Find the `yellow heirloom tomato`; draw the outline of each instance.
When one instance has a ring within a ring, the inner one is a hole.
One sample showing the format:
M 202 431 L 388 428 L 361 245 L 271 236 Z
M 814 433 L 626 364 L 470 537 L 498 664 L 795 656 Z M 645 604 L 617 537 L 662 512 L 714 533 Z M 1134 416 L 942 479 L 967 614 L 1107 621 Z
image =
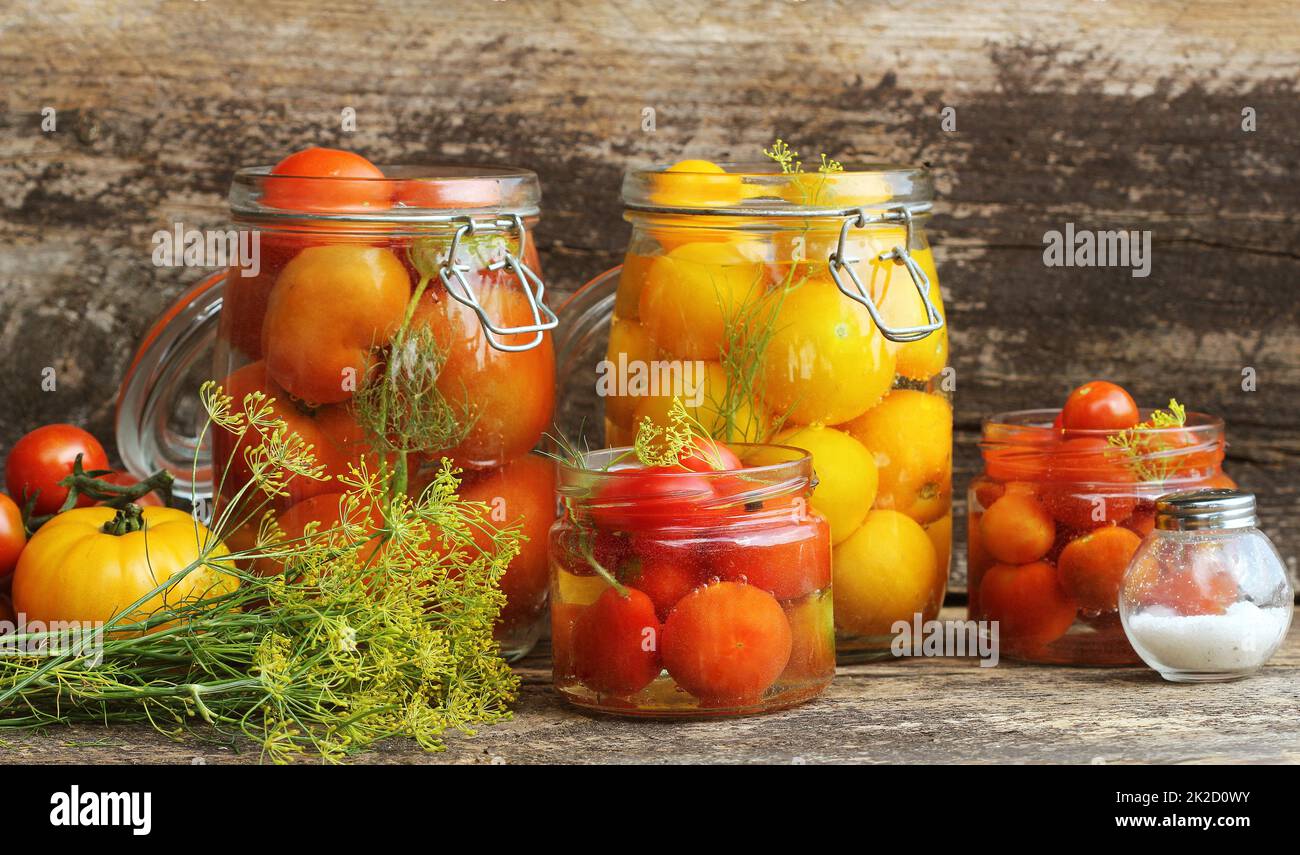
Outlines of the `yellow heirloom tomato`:
M 105 507 L 76 508 L 57 515 L 38 530 L 21 555 L 13 580 L 13 607 L 30 621 L 108 621 L 202 558 L 204 562 L 170 587 L 144 600 L 122 623 L 140 622 L 158 610 L 233 592 L 239 586 L 230 561 L 222 561 L 229 553 L 227 547 L 191 515 L 175 508 L 128 506 L 120 511 Z
M 878 637 L 891 634 L 892 623 L 899 620 L 911 621 L 917 613 L 929 620 L 937 611 L 943 590 L 937 556 L 930 538 L 922 527 L 904 514 L 890 510 L 874 510 L 869 513 L 861 527 L 835 549 L 833 555 L 833 587 L 835 602 L 835 621 L 838 629 L 853 635 Z
M 654 259 L 639 297 L 639 318 L 656 344 L 675 359 L 717 360 L 727 350 L 728 324 L 734 324 L 741 306 L 762 294 L 766 280 L 765 266 L 747 256 L 742 245 L 729 243 L 688 243 Z
M 693 375 L 690 383 L 699 385 L 690 389 L 683 388 L 682 398 L 688 413 L 704 427 L 713 438 L 731 442 L 761 442 L 768 430 L 766 415 L 762 408 L 745 399 L 728 400 L 728 377 L 720 362 L 700 362 L 692 366 L 703 366 L 703 376 Z M 663 428 L 671 424 L 670 413 L 674 399 L 674 395 L 645 396 L 635 403 L 632 426 L 639 426 L 646 417 Z
M 866 307 L 844 296 L 830 279 L 816 278 L 770 294 L 772 335 L 763 352 L 759 373 L 763 395 L 770 410 L 798 424 L 836 425 L 857 417 L 881 400 L 894 379 L 895 360 Z
M 952 409 L 947 400 L 937 395 L 914 390 L 898 389 L 893 391 L 878 405 L 843 428 L 873 454 L 879 471 L 879 487 L 875 507 L 902 511 L 923 525 L 948 514 L 951 495 Z
M 777 446 L 785 445 L 804 449 L 811 454 L 817 482 L 810 501 L 813 508 L 827 518 L 831 531 L 832 544 L 837 544 L 848 538 L 864 519 L 876 496 L 878 476 L 875 460 L 867 449 L 846 433 L 832 428 L 818 427 L 790 428 L 778 434 L 771 442 Z M 780 462 L 777 452 L 773 449 L 771 460 L 762 452 L 749 458 L 752 466 Z

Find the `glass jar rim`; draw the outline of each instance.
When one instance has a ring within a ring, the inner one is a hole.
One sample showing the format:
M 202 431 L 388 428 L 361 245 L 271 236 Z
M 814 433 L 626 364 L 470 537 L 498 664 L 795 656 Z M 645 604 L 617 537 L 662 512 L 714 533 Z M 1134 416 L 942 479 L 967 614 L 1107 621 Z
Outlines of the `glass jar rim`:
M 1056 440 L 1059 432 L 1052 426 L 1056 416 L 1061 412 L 1061 408 L 1039 408 L 998 413 L 983 419 L 981 423 L 982 442 L 1004 442 L 1006 437 L 990 437 L 990 433 L 997 434 L 1000 430 L 1007 436 L 1016 436 L 1027 444 L 1034 444 Z M 1225 421 L 1220 417 L 1201 412 L 1189 411 L 1183 426 L 1144 428 L 1144 433 L 1153 436 L 1172 436 L 1178 434 L 1203 434 L 1208 437 L 1221 436 L 1225 429 Z M 1105 438 L 1116 433 L 1110 429 L 1070 429 L 1068 438 Z M 1139 420 L 1146 421 L 1157 408 L 1144 408 L 1139 410 Z
M 382 177 L 304 176 L 271 173 L 272 166 L 245 167 L 235 171 L 228 195 L 232 215 L 241 220 L 276 222 L 286 221 L 413 225 L 453 223 L 468 217 L 506 216 L 535 217 L 540 213 L 541 192 L 538 177 L 534 171 L 514 167 L 471 164 L 379 165 Z M 264 201 L 266 188 L 278 185 L 292 185 L 298 193 L 348 186 L 359 188 L 391 187 L 395 195 L 401 188 L 409 188 L 415 203 L 398 198 L 393 204 L 381 207 L 343 207 L 327 210 L 273 206 Z
M 621 189 L 624 206 L 631 212 L 756 217 L 840 217 L 859 212 L 905 207 L 915 215 L 927 214 L 934 199 L 933 176 L 928 166 L 877 162 L 849 163 L 839 172 L 784 172 L 772 161 L 719 161 L 712 164 L 724 171 L 681 169 L 665 163 L 626 171 Z

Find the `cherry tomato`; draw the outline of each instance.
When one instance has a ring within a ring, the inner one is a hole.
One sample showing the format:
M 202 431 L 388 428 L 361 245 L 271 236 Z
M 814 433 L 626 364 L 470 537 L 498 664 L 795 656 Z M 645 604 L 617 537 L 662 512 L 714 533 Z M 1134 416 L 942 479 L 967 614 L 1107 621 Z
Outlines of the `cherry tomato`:
M 553 340 L 547 332 L 540 343 L 529 350 L 512 352 L 498 350 L 490 345 L 478 315 L 439 289 L 430 289 L 417 308 L 417 319 L 431 328 L 437 341 L 445 347 L 447 358 L 437 378 L 437 388 L 457 412 L 468 412 L 472 421 L 468 434 L 458 446 L 444 453 L 465 468 L 490 468 L 532 450 L 551 422 L 554 409 L 555 370 Z M 481 307 L 498 328 L 525 326 L 535 324 L 527 297 L 510 274 L 483 271 L 474 285 Z M 535 334 L 493 335 L 499 343 L 518 347 L 531 342 Z
M 654 603 L 657 616 L 665 621 L 678 602 L 706 581 L 699 569 L 699 558 L 686 548 L 669 546 L 659 543 L 639 542 L 636 548 L 635 558 L 627 564 L 627 569 L 622 576 L 626 583 L 645 593 Z
M 381 170 L 361 155 L 336 149 L 312 147 L 285 157 L 271 171 L 271 176 L 265 180 L 262 203 L 270 207 L 303 211 L 351 211 L 387 208 L 391 206 L 392 182 L 386 180 Z
M 710 572 L 723 580 L 748 583 L 771 594 L 779 600 L 786 601 L 829 587 L 831 583 L 831 549 L 829 527 L 820 517 L 809 522 L 746 531 L 742 528 L 719 530 L 711 539 L 708 549 Z
M 661 672 L 659 649 L 661 629 L 653 601 L 642 591 L 629 587 L 624 593 L 611 586 L 579 615 L 573 625 L 571 657 L 575 675 L 588 688 L 600 694 L 631 695 L 649 685 Z
M 680 601 L 664 625 L 662 639 L 663 663 L 678 685 L 707 705 L 740 707 L 757 703 L 767 689 L 776 682 L 790 660 L 793 642 L 791 626 L 784 610 L 772 595 L 754 586 L 724 581 L 698 589 Z
M 701 503 L 714 498 L 715 494 L 710 480 L 704 476 L 669 468 L 643 468 L 610 472 L 593 507 L 592 513 L 598 528 L 613 531 L 635 531 L 660 528 L 693 521 L 712 510 L 701 507 Z
M 311 404 L 335 403 L 350 399 L 375 364 L 375 348 L 393 336 L 401 322 L 410 294 L 410 280 L 403 262 L 389 249 L 348 245 L 309 247 L 298 254 L 281 272 L 270 295 L 263 323 L 263 348 L 268 375 L 289 393 Z
M 1136 506 L 1135 489 L 1137 478 L 1133 471 L 1120 460 L 1105 439 L 1097 437 L 1080 437 L 1063 441 L 1051 457 L 1048 467 L 1048 481 L 1042 485 L 1042 503 L 1058 522 L 1076 529 L 1087 530 L 1106 524 L 1118 523 L 1128 518 Z
M 132 487 L 139 483 L 139 479 L 127 472 L 119 470 L 115 470 L 106 475 L 99 476 L 99 480 L 119 486 Z M 143 507 L 164 507 L 165 503 L 154 490 L 144 495 L 135 499 L 134 503 Z
M 1127 527 L 1107 526 L 1077 538 L 1064 547 L 1057 562 L 1058 576 L 1062 589 L 1084 609 L 1097 612 L 1117 610 L 1121 583 L 1130 560 L 1141 542 L 1141 538 Z
M 1065 634 L 1073 623 L 1076 615 L 1076 605 L 1060 587 L 1055 569 L 1047 562 L 1040 561 L 1018 566 L 997 563 L 984 574 L 979 591 L 979 603 L 984 618 L 998 621 L 1001 644 L 1020 649 L 1036 647 L 1051 643 Z
M 1016 492 L 1005 494 L 990 505 L 983 514 L 980 523 L 981 539 L 985 548 L 1000 562 L 1015 564 L 1029 563 L 1041 559 L 1051 548 L 1056 536 L 1056 527 L 1052 517 L 1034 495 Z
M 696 436 L 693 441 L 693 448 L 684 450 L 679 459 L 680 465 L 686 470 L 698 472 L 741 469 L 742 464 L 739 458 L 731 449 L 721 442 Z
M 67 424 L 52 424 L 35 429 L 18 440 L 10 450 L 5 468 L 7 490 L 15 502 L 23 506 L 31 496 L 37 496 L 34 512 L 37 516 L 56 512 L 68 497 L 69 489 L 57 483 L 72 473 L 74 462 L 78 455 L 82 455 L 82 467 L 86 472 L 109 469 L 106 451 L 96 438 L 81 428 Z M 76 506 L 90 506 L 94 501 L 84 496 L 79 498 Z
M 0 580 L 8 578 L 12 574 L 27 540 L 22 518 L 21 510 L 9 496 L 0 493 Z
M 500 587 L 508 600 L 499 617 L 502 625 L 531 620 L 541 614 L 545 606 L 548 586 L 547 534 L 556 516 L 554 463 L 539 455 L 528 454 L 496 470 L 467 477 L 458 494 L 464 501 L 484 502 L 488 506 L 486 523 L 497 530 L 518 524 L 525 539 L 520 544 L 520 552 L 512 561 L 500 581 Z M 483 549 L 491 544 L 486 532 L 475 537 Z
M 1139 412 L 1136 403 L 1126 390 L 1116 384 L 1105 381 L 1092 381 L 1077 388 L 1071 392 L 1061 412 L 1061 427 L 1066 430 L 1125 430 L 1136 426 L 1139 421 Z

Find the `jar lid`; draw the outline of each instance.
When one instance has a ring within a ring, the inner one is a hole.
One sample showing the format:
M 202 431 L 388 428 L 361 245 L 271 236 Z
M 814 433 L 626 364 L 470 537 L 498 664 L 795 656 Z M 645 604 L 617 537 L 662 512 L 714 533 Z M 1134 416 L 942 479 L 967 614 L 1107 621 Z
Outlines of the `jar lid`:
M 1161 497 L 1156 502 L 1155 527 L 1161 530 L 1182 531 L 1228 530 L 1254 527 L 1258 525 L 1255 497 L 1253 493 L 1232 489 L 1204 489 L 1172 493 Z
M 869 211 L 904 208 L 915 216 L 930 212 L 934 196 L 933 177 L 927 167 L 882 163 L 850 164 L 841 171 L 782 173 L 775 163 L 687 161 L 685 166 L 660 165 L 626 172 L 621 189 L 626 209 L 648 213 L 759 217 L 843 217 Z

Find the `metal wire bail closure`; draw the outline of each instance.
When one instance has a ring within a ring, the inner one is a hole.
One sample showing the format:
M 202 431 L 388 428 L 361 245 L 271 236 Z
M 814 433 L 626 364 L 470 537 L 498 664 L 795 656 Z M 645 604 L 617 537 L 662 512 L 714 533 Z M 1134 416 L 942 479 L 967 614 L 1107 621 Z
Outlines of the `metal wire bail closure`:
M 913 236 L 913 213 L 905 206 L 899 206 L 879 215 L 868 215 L 865 208 L 847 216 L 841 228 L 837 246 L 828 259 L 829 271 L 837 287 L 844 295 L 865 306 L 884 337 L 893 342 L 911 342 L 921 340 L 943 327 L 945 321 L 929 298 L 931 283 L 928 277 L 908 252 Z M 928 323 L 923 325 L 896 328 L 887 324 L 867 289 L 852 266 L 861 260 L 846 256 L 847 237 L 850 227 L 863 228 L 873 223 L 901 221 L 906 225 L 905 243 L 877 256 L 880 261 L 896 260 L 906 267 L 924 306 Z M 853 287 L 849 289 L 841 275 L 846 271 Z
M 494 220 L 489 224 L 479 224 L 471 217 L 463 217 L 454 234 L 444 263 L 439 269 L 439 276 L 449 295 L 458 302 L 470 308 L 478 317 L 490 346 L 497 350 L 507 352 L 520 352 L 529 350 L 541 344 L 545 332 L 556 328 L 558 321 L 556 314 L 544 303 L 545 286 L 541 278 L 522 261 L 527 245 L 527 231 L 520 214 L 509 214 L 503 219 Z M 456 262 L 461 239 L 464 235 L 474 235 L 479 228 L 498 228 L 504 227 L 517 229 L 519 237 L 518 255 L 511 254 L 507 247 L 503 259 L 489 264 L 487 270 L 495 271 L 508 268 L 519 282 L 528 301 L 533 320 L 533 324 L 514 327 L 499 327 L 489 317 L 480 302 L 477 294 L 465 275 L 470 270 L 470 266 Z M 526 344 L 513 345 L 499 341 L 496 337 L 517 335 L 535 333 L 535 337 Z

